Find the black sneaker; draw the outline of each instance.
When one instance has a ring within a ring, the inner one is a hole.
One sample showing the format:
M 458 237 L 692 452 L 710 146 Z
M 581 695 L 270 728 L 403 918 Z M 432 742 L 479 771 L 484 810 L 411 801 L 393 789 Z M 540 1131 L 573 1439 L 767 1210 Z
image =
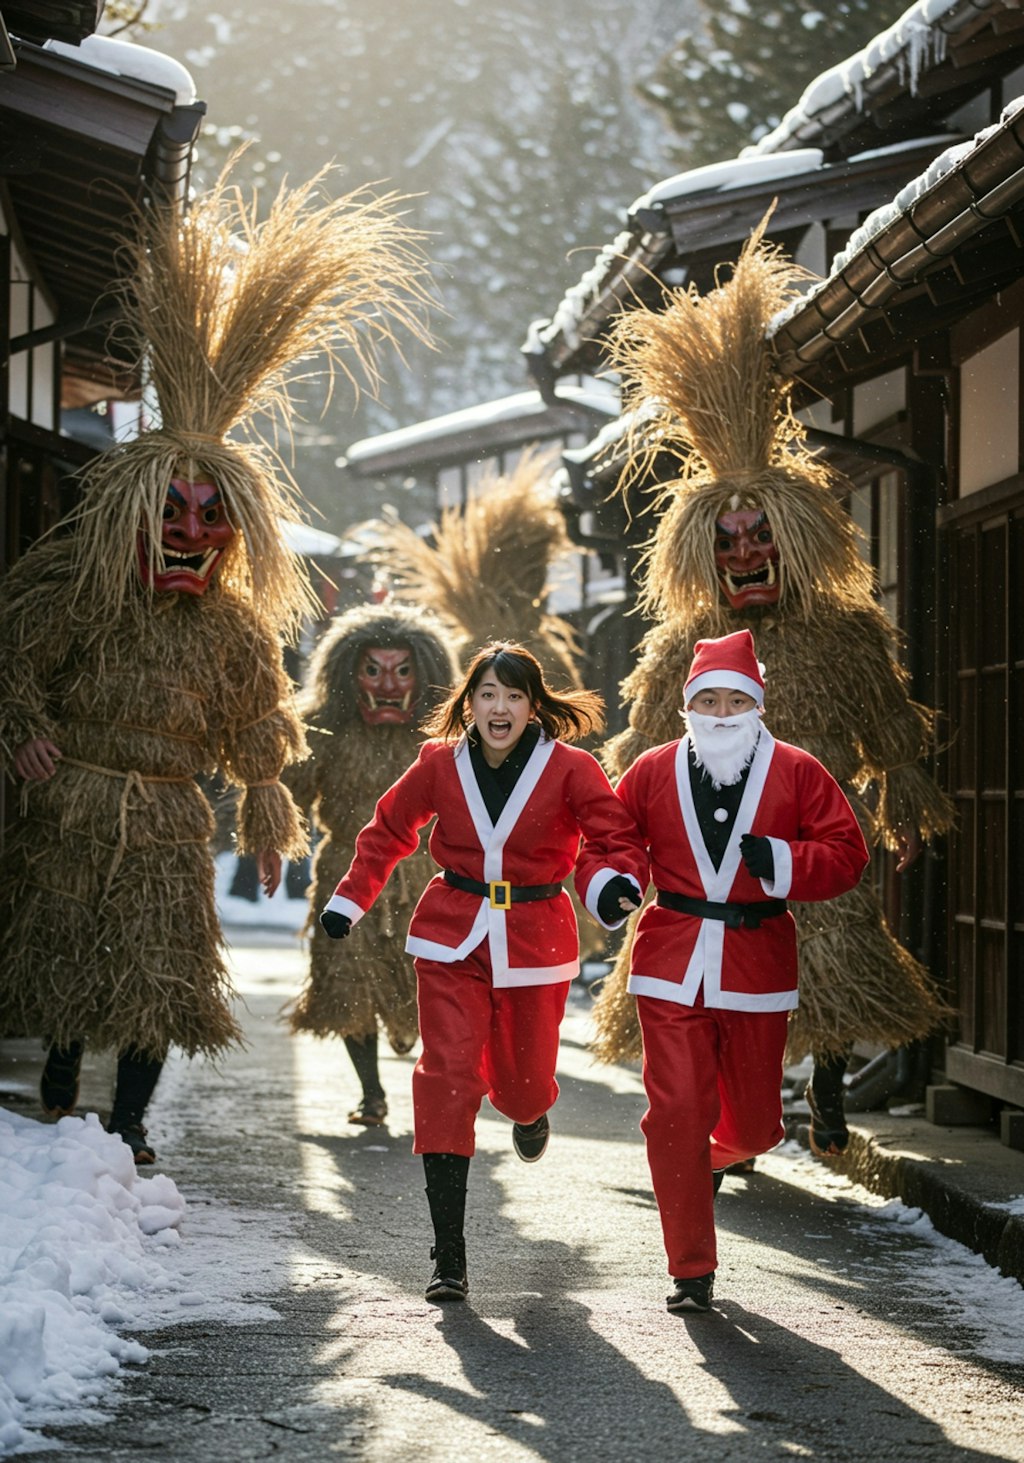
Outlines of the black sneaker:
M 50 1047 L 40 1080 L 40 1100 L 44 1111 L 48 1116 L 58 1118 L 72 1113 L 78 1100 L 80 1071 L 83 1052 L 81 1044 L 75 1044 L 65 1050 L 55 1045 Z
M 712 1169 L 713 1194 L 717 1196 L 720 1189 L 726 1172 L 731 1171 L 723 1167 L 722 1169 Z
M 467 1274 L 465 1242 L 461 1239 L 431 1248 L 430 1255 L 435 1261 L 435 1267 L 425 1292 L 425 1297 L 428 1301 L 437 1302 L 464 1300 L 469 1290 Z
M 710 1310 L 713 1293 L 714 1279 L 714 1271 L 703 1276 L 688 1278 L 674 1278 L 674 1290 L 666 1297 L 667 1310 L 671 1312 L 706 1312 Z
M 528 1125 L 513 1124 L 512 1136 L 515 1151 L 523 1162 L 536 1162 L 542 1157 L 547 1148 L 550 1135 L 550 1126 L 547 1114 L 544 1114 L 533 1123 Z
M 156 1162 L 155 1148 L 147 1141 L 147 1129 L 140 1123 L 110 1121 L 107 1131 L 120 1137 L 131 1148 L 136 1166 L 150 1165 Z

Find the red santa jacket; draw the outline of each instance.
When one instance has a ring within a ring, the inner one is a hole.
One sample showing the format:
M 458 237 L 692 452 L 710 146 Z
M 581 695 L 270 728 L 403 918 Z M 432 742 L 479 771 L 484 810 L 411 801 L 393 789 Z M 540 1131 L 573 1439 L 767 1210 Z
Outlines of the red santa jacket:
M 416 850 L 419 830 L 437 815 L 429 838 L 430 853 L 439 866 L 468 879 L 528 886 L 561 882 L 574 872 L 579 897 L 596 919 L 599 892 L 617 872 L 631 876 L 642 892 L 647 882 L 647 856 L 636 827 L 596 761 L 589 753 L 541 736 L 522 771 L 496 825 L 492 824 L 477 783 L 465 737 L 456 744 L 426 741 L 415 762 L 378 802 L 372 821 L 358 835 L 353 861 L 326 907 L 358 921 L 380 893 L 397 862 Z M 413 913 L 406 948 L 411 954 L 446 963 L 460 960 L 487 938 L 495 986 L 537 985 L 571 980 L 579 971 L 578 931 L 572 902 L 564 891 L 553 899 L 494 908 L 489 898 L 454 889 L 438 875 L 427 885 Z
M 856 886 L 870 856 L 851 805 L 827 770 L 807 752 L 776 740 L 762 727 L 737 815 L 721 865 L 717 871 L 704 844 L 694 804 L 687 762 L 689 738 L 646 751 L 625 774 L 615 790 L 643 833 L 650 852 L 654 887 L 705 901 L 749 903 L 767 899 L 830 900 Z M 632 948 L 629 987 L 633 993 L 693 1005 L 700 991 L 705 1006 L 751 1011 L 783 1011 L 797 1006 L 797 952 L 795 922 L 789 912 L 763 921 L 757 929 L 727 927 L 723 921 L 677 912 L 651 904 L 641 914 Z M 774 881 L 759 880 L 748 872 L 740 856 L 740 838 L 748 832 L 769 838 L 774 858 Z

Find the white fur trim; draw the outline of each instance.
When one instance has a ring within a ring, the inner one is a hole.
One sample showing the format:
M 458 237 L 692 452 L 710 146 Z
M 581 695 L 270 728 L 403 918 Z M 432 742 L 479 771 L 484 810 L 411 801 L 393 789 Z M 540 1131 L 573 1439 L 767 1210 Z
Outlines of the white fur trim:
M 493 971 L 492 979 L 494 988 L 508 988 L 554 984 L 569 982 L 579 973 L 580 963 L 578 958 L 558 966 L 546 967 L 509 969 L 503 972 Z
M 716 688 L 723 687 L 740 691 L 752 697 L 759 708 L 763 708 L 764 698 L 764 687 L 754 680 L 740 673 L 722 669 L 704 672 L 694 677 L 684 688 L 684 703 L 687 708 L 697 693 L 706 688 Z
M 718 991 L 712 999 L 710 992 L 705 987 L 704 996 L 704 1006 L 709 1009 L 724 1009 L 757 1012 L 772 1012 L 796 1009 L 798 1002 L 797 990 L 756 994 Z M 695 1002 L 682 984 L 640 974 L 633 974 L 629 976 L 627 988 L 630 993 L 690 1006 Z
M 598 923 L 608 930 L 616 930 L 624 924 L 629 915 L 624 915 L 617 921 L 611 924 L 603 920 L 598 912 L 598 901 L 601 893 L 611 879 L 618 876 L 618 871 L 611 868 L 601 868 L 594 874 L 588 887 L 585 907 Z M 637 891 L 637 905 L 642 904 L 643 893 L 633 875 L 624 875 Z
M 345 897 L 334 893 L 324 907 L 324 912 L 330 911 L 339 913 L 349 918 L 353 927 L 357 924 L 366 912 L 351 900 Z
M 792 849 L 787 841 L 770 836 L 768 840 L 771 846 L 774 864 L 774 877 L 772 881 L 760 880 L 762 887 L 767 895 L 774 898 L 784 899 L 789 895 L 792 885 L 793 868 Z

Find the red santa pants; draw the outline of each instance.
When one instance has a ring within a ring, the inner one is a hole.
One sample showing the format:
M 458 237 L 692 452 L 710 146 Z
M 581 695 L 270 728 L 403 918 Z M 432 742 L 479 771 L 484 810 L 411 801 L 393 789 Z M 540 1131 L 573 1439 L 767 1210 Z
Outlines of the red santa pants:
M 499 1112 L 520 1124 L 530 1124 L 553 1106 L 559 1091 L 555 1076 L 560 1027 L 570 983 L 496 988 L 493 984 L 488 945 L 486 939 L 462 961 L 444 964 L 421 958 L 415 959 L 422 1052 L 413 1072 L 414 1153 L 441 1152 L 472 1156 L 475 1150 L 475 1119 L 484 1095 Z
M 641 1122 L 671 1277 L 689 1278 L 713 1272 L 717 1264 L 712 1172 L 775 1147 L 783 1138 L 781 1087 L 788 1012 L 750 1012 L 684 1005 L 651 997 L 637 996 L 644 1051 L 643 1078 L 650 1106 Z

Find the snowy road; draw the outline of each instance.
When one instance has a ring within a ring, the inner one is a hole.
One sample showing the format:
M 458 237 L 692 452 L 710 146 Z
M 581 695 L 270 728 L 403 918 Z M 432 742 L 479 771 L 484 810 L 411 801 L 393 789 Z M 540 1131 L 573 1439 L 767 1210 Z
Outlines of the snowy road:
M 344 1117 L 356 1092 L 342 1045 L 288 1037 L 276 1014 L 298 985 L 302 955 L 278 936 L 274 945 L 234 952 L 251 1048 L 221 1068 L 174 1063 L 162 1081 L 149 1123 L 163 1163 L 187 1205 L 180 1241 L 153 1254 L 173 1283 L 154 1298 L 149 1332 L 131 1331 L 152 1351 L 146 1364 L 123 1369 L 102 1398 L 109 1421 L 61 1427 L 59 1414 L 37 1419 L 79 1459 L 137 1458 L 156 1452 L 182 1463 L 239 1459 L 498 1460 L 507 1463 L 666 1459 L 696 1454 L 712 1463 L 768 1457 L 858 1460 L 1023 1459 L 1024 1290 L 933 1230 L 919 1215 L 846 1185 L 794 1149 L 767 1157 L 750 1179 L 728 1178 L 718 1201 L 721 1260 L 714 1313 L 682 1320 L 664 1312 L 664 1260 L 637 1123 L 645 1105 L 636 1072 L 595 1067 L 586 1054 L 587 998 L 570 1001 L 551 1147 L 541 1164 L 524 1166 L 512 1154 L 508 1123 L 487 1110 L 470 1179 L 470 1305 L 439 1309 L 423 1301 L 429 1246 L 420 1162 L 410 1154 L 409 1057 L 383 1064 L 394 1119 L 388 1132 L 351 1130 Z

